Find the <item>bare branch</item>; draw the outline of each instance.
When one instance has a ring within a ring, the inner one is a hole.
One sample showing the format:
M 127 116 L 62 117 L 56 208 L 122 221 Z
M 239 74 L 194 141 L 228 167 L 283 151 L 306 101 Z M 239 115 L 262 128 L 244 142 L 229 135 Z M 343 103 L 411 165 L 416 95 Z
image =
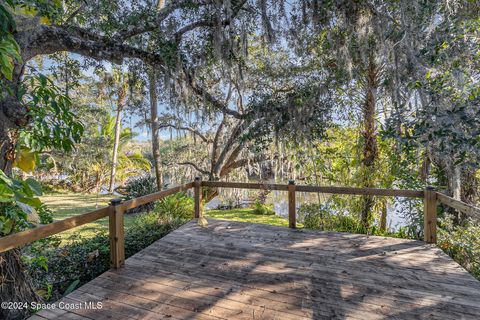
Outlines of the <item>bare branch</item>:
M 196 129 L 192 128 L 193 127 L 182 126 L 166 123 L 159 123 L 159 129 L 166 128 L 173 128 L 179 130 L 183 130 L 191 132 L 201 138 L 201 140 L 202 140 L 207 143 L 211 143 L 213 141 L 212 140 L 207 138 L 206 136 Z
M 244 158 L 237 160 L 233 162 L 229 165 L 224 167 L 220 173 L 220 177 L 226 176 L 227 175 L 232 171 L 238 168 L 239 168 L 243 167 L 249 163 L 258 163 L 263 162 L 267 160 L 273 159 L 277 159 L 279 155 L 276 155 L 272 158 L 267 157 L 267 156 L 263 154 L 261 155 L 255 156 L 252 158 Z
M 192 167 L 199 172 L 205 175 L 209 175 L 210 174 L 209 172 L 198 167 L 195 163 L 191 162 L 179 162 L 181 163 L 177 163 L 177 165 L 188 165 Z
M 250 115 L 246 114 L 240 113 L 238 111 L 228 108 L 228 106 L 220 101 L 211 94 L 203 87 L 196 82 L 193 77 L 192 72 L 190 72 L 185 68 L 183 68 L 183 79 L 185 82 L 193 91 L 197 96 L 202 97 L 209 103 L 217 110 L 224 113 L 232 116 L 238 119 L 245 119 Z

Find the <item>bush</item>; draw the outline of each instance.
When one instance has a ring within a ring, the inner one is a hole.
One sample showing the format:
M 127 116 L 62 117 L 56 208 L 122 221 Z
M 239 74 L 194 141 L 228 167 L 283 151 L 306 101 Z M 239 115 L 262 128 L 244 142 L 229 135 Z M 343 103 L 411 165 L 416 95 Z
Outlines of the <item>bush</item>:
M 126 198 L 127 200 L 139 197 L 156 192 L 157 192 L 156 178 L 151 175 L 145 175 L 134 178 L 128 181 L 125 187 Z M 143 212 L 148 211 L 153 209 L 154 205 L 153 203 L 150 203 L 128 211 L 128 213 L 139 212 Z
M 169 222 L 176 221 L 184 221 L 191 220 L 194 215 L 194 202 L 192 198 L 187 196 L 185 193 L 176 193 L 161 200 L 155 203 L 155 212 L 158 212 L 160 218 L 164 220 Z
M 270 205 L 266 205 L 259 202 L 255 202 L 254 207 L 252 211 L 253 214 L 262 215 L 275 215 L 275 211 L 274 211 L 272 206 Z
M 102 273 L 109 269 L 109 241 L 107 232 L 103 231 L 92 238 L 82 238 L 77 235 L 73 236 L 70 244 L 63 246 L 59 246 L 60 242 L 57 237 L 51 237 L 34 243 L 23 249 L 24 260 L 27 266 L 35 287 L 45 300 L 58 300 L 67 290 L 71 290 L 93 279 Z M 165 235 L 178 226 L 178 224 L 172 223 L 164 224 L 156 212 L 137 215 L 129 227 L 125 231 L 125 255 L 128 257 L 148 246 Z
M 468 220 L 459 226 L 455 226 L 452 215 L 447 215 L 447 216 L 439 220 L 439 227 L 437 237 L 437 245 L 441 248 L 457 262 L 461 265 L 475 277 L 480 280 L 480 222 L 478 221 Z
M 44 204 L 43 204 L 37 209 L 37 213 L 39 217 L 39 219 L 41 224 L 48 224 L 53 222 L 53 212 Z
M 358 220 L 353 217 L 339 213 L 336 213 L 329 203 L 325 204 L 304 204 L 298 209 L 299 220 L 303 222 L 305 228 L 309 228 L 330 231 L 362 233 L 366 233 L 365 228 L 360 224 Z
M 107 232 L 103 232 L 89 239 L 76 235 L 72 243 L 64 246 L 59 246 L 60 242 L 52 243 L 54 237 L 42 242 L 37 242 L 25 248 L 23 254 L 34 285 L 45 300 L 55 300 L 60 298 L 65 291 L 73 282 L 78 280 L 80 285 L 87 282 L 104 272 L 109 268 L 109 241 Z

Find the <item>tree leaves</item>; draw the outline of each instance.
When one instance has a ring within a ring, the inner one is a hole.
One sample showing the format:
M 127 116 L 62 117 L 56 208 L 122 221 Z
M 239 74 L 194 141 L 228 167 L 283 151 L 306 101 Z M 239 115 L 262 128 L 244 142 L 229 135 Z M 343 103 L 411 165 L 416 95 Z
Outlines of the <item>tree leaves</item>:
M 42 195 L 42 189 L 39 183 L 31 178 L 24 180 L 13 179 L 6 176 L 4 172 L 0 170 L 0 235 L 4 236 L 16 230 L 18 231 L 29 225 L 28 218 L 28 214 L 32 213 L 33 209 L 38 209 L 43 205 L 38 197 Z
M 3 77 L 10 81 L 12 80 L 14 64 L 15 61 L 22 64 L 22 60 L 20 54 L 20 49 L 12 34 L 15 30 L 16 26 L 15 21 L 5 5 L 0 3 L 0 79 Z M 12 1 L 7 1 L 7 6 L 13 7 Z
M 41 152 L 47 149 L 56 149 L 68 152 L 73 150 L 74 144 L 80 142 L 84 129 L 83 124 L 78 120 L 76 115 L 71 111 L 72 101 L 48 78 L 42 74 L 37 74 L 25 79 L 24 86 L 28 84 L 30 88 L 28 96 L 23 97 L 29 108 L 29 113 L 33 120 L 29 126 L 20 132 L 19 144 L 20 150 L 25 149 L 31 152 Z M 28 156 L 29 162 L 24 164 L 26 169 L 31 169 L 32 160 Z

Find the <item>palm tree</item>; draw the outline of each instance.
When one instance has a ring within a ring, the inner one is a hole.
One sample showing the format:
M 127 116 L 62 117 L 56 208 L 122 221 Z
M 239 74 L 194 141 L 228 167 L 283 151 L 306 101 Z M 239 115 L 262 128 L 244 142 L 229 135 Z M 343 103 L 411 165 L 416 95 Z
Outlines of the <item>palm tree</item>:
M 114 99 L 116 107 L 115 108 L 115 118 L 113 132 L 113 141 L 110 172 L 109 187 L 108 191 L 112 194 L 114 190 L 116 174 L 117 172 L 120 137 L 122 129 L 121 127 L 122 123 L 122 113 L 126 105 L 128 90 L 129 92 L 129 81 L 128 74 L 117 68 L 113 68 L 111 73 L 105 73 L 101 75 L 102 80 L 101 82 L 101 86 L 103 90 L 110 99 Z
M 118 111 L 116 117 L 109 117 L 104 125 L 100 128 L 100 136 L 107 140 L 112 152 L 112 162 L 110 178 L 109 192 L 113 192 L 114 189 L 115 177 L 122 181 L 126 180 L 129 176 L 138 175 L 142 171 L 150 171 L 151 167 L 150 163 L 140 152 L 123 152 L 123 150 L 128 143 L 131 142 L 135 135 L 130 128 L 121 129 L 121 124 L 119 120 L 120 114 Z

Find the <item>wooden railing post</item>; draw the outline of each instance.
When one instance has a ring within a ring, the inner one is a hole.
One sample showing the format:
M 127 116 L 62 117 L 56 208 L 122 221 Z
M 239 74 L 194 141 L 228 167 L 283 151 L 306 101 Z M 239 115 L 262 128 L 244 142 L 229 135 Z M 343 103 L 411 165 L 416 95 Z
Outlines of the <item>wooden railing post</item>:
M 109 229 L 110 251 L 110 264 L 111 268 L 118 269 L 124 265 L 125 256 L 125 252 L 124 225 L 124 211 L 121 199 L 112 199 L 110 203 L 109 210 Z
M 194 217 L 196 218 L 200 218 L 202 214 L 202 192 L 201 181 L 201 177 L 196 177 L 194 183 Z
M 295 188 L 295 184 L 294 180 L 290 180 L 288 184 L 288 207 L 289 223 L 289 227 L 292 228 L 296 228 L 296 203 Z
M 436 192 L 434 188 L 429 186 L 424 189 L 424 241 L 428 243 L 437 243 L 437 197 Z

